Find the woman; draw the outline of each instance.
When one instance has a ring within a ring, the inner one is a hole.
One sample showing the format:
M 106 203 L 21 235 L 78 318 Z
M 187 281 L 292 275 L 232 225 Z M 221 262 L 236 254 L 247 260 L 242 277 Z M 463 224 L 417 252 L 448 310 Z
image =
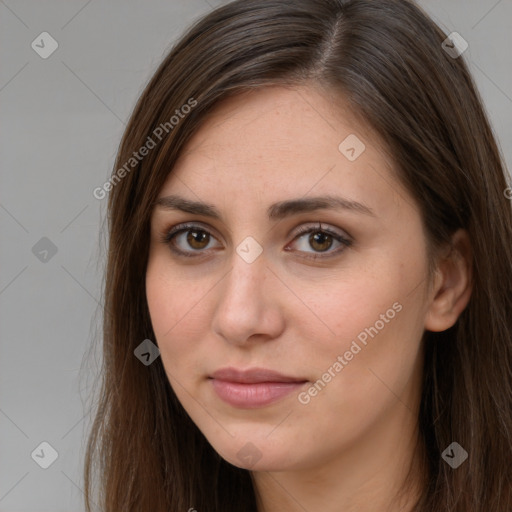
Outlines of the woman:
M 417 6 L 406 0 L 243 0 L 219 8 L 193 26 L 172 49 L 143 92 L 125 132 L 109 184 L 109 248 L 105 294 L 103 378 L 98 412 L 89 440 L 85 469 L 87 510 L 96 499 L 104 511 L 396 511 L 509 512 L 512 508 L 512 248 L 512 215 L 504 166 L 477 92 L 463 60 L 461 39 L 445 35 Z M 93 461 L 99 461 L 100 497 L 92 497 Z

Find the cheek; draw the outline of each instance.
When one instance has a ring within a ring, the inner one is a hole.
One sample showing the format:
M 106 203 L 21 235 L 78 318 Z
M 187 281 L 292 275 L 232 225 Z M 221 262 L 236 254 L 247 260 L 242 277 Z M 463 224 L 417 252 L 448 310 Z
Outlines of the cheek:
M 411 283 L 421 284 L 425 270 L 420 263 L 404 264 L 396 257 L 375 266 L 372 271 L 355 273 L 353 279 L 344 279 L 338 283 L 332 281 L 324 286 L 324 293 L 316 291 L 308 296 L 310 306 L 322 321 L 312 320 L 313 314 L 300 320 L 300 329 L 305 340 L 313 340 L 309 357 L 311 372 L 334 389 L 342 391 L 330 399 L 336 400 L 352 400 L 355 406 L 365 395 L 370 401 L 379 388 L 386 390 L 379 377 L 392 389 L 395 384 L 402 389 L 416 362 L 423 332 L 421 286 L 411 293 L 415 286 Z
M 322 280 L 307 289 L 296 284 L 295 289 L 298 296 L 302 297 L 310 312 L 306 311 L 304 307 L 300 308 L 300 315 L 296 315 L 296 319 L 309 334 L 308 338 L 317 331 L 320 344 L 328 348 L 333 347 L 337 350 L 348 349 L 351 342 L 360 334 L 363 342 L 365 329 L 372 327 L 377 322 L 378 331 L 384 331 L 397 314 L 396 309 L 400 309 L 399 304 L 393 308 L 393 304 L 403 302 L 404 296 L 400 280 L 379 265 L 375 265 L 375 270 L 369 271 L 351 272 L 351 276 L 341 273 Z M 380 319 L 384 314 L 384 320 Z
M 146 294 L 153 330 L 162 353 L 177 354 L 181 355 L 193 349 L 195 345 L 190 342 L 197 337 L 206 324 L 208 314 L 206 296 L 208 290 L 211 286 L 181 276 L 176 272 L 172 272 L 164 257 L 154 256 L 149 262 L 146 274 Z
M 190 412 L 194 409 L 195 403 L 190 396 L 197 394 L 195 376 L 198 372 L 198 351 L 197 340 L 204 339 L 204 334 L 200 331 L 205 325 L 205 306 L 202 300 L 205 288 L 192 285 L 189 279 L 187 283 L 175 273 L 169 272 L 168 265 L 160 265 L 158 261 L 153 261 L 148 267 L 146 278 L 146 293 L 152 326 L 160 352 L 161 361 L 170 384 L 182 405 Z
M 357 305 L 340 297 L 337 304 L 346 307 L 338 316 L 333 328 L 338 335 L 321 338 L 311 347 L 307 358 L 310 375 L 316 378 L 299 398 L 301 421 L 308 423 L 322 417 L 325 428 L 317 428 L 317 440 L 321 445 L 323 435 L 338 439 L 343 443 L 356 439 L 389 411 L 403 408 L 403 412 L 414 410 L 415 400 L 414 390 L 418 388 L 421 376 L 420 343 L 422 330 L 415 301 L 406 300 L 397 293 L 380 293 L 376 291 L 372 298 Z M 398 296 L 401 300 L 394 300 Z

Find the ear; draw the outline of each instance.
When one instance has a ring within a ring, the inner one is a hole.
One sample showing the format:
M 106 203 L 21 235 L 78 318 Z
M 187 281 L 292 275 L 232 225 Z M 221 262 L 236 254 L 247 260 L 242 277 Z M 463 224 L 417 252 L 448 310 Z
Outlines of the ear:
M 455 324 L 459 316 L 468 304 L 472 290 L 472 251 L 468 233 L 460 228 L 453 236 L 447 251 L 439 258 L 430 298 L 430 302 L 425 319 L 425 330 L 438 332 L 446 330 Z

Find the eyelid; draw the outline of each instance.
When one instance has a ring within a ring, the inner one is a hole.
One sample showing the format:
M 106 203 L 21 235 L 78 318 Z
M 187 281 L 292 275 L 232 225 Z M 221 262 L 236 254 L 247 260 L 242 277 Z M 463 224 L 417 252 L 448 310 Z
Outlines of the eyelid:
M 294 240 L 298 237 L 306 233 L 314 232 L 314 230 L 321 231 L 331 235 L 337 237 L 341 238 L 348 242 L 352 242 L 352 237 L 345 231 L 338 228 L 331 227 L 331 226 L 322 222 L 318 221 L 318 222 L 302 224 L 297 228 L 291 231 L 290 236 L 293 234 Z
M 353 244 L 353 238 L 344 231 L 340 232 L 340 228 L 333 228 L 329 226 L 325 226 L 322 222 L 318 222 L 305 225 L 300 225 L 298 229 L 293 230 L 294 236 L 292 241 L 285 248 L 287 251 L 288 246 L 306 234 L 309 234 L 317 232 L 322 232 L 327 234 L 340 244 L 341 246 L 334 250 L 327 250 L 326 252 L 304 251 L 297 251 L 298 253 L 307 254 L 307 256 L 300 256 L 306 259 L 315 260 L 325 260 L 329 258 L 338 256 L 342 252 Z
M 213 236 L 216 240 L 218 235 L 214 235 L 215 229 L 208 225 L 200 222 L 185 222 L 173 226 L 170 228 L 164 230 L 160 235 L 160 241 L 169 247 L 171 251 L 180 256 L 191 257 L 199 257 L 207 251 L 198 251 L 195 255 L 188 251 L 183 251 L 172 245 L 172 241 L 179 235 L 185 232 L 195 230 L 205 232 Z
M 325 259 L 336 256 L 346 248 L 351 246 L 353 242 L 352 237 L 343 230 L 340 234 L 341 229 L 323 225 L 322 222 L 313 222 L 315 223 L 302 224 L 297 228 L 291 231 L 288 236 L 293 236 L 291 242 L 287 244 L 284 250 L 289 252 L 289 245 L 308 233 L 323 232 L 330 236 L 342 246 L 335 250 L 323 252 L 307 251 L 297 251 L 298 253 L 307 254 L 310 256 L 301 256 L 306 259 Z M 183 251 L 172 244 L 172 241 L 179 235 L 185 232 L 194 230 L 206 232 L 214 238 L 218 239 L 215 228 L 198 221 L 181 223 L 164 230 L 160 237 L 160 241 L 170 247 L 171 251 L 179 256 L 200 258 L 212 250 L 187 251 Z

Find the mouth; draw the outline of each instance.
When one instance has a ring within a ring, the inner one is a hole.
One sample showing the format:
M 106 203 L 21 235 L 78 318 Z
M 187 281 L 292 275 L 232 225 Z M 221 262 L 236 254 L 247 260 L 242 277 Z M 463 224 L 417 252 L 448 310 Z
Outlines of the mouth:
M 249 409 L 263 407 L 271 404 L 289 395 L 294 391 L 297 391 L 307 383 L 307 379 L 288 376 L 274 371 L 262 368 L 254 368 L 246 370 L 240 370 L 233 368 L 224 368 L 213 373 L 209 378 L 213 388 L 221 400 L 234 407 Z

